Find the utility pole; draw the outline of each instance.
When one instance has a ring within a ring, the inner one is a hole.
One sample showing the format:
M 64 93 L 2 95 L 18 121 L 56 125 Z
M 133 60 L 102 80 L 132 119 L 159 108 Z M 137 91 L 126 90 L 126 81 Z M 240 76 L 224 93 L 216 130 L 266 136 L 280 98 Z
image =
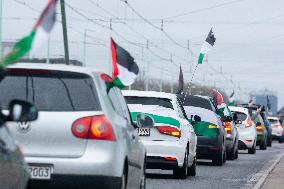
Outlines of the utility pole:
M 62 22 L 63 35 L 64 43 L 65 59 L 66 65 L 69 65 L 69 55 L 68 40 L 67 32 L 66 17 L 65 8 L 65 4 L 64 0 L 60 0 L 61 6 Z
M 47 48 L 47 54 L 46 63 L 49 64 L 50 62 L 50 35 L 48 35 L 48 39 Z
M 3 13 L 2 4 L 2 0 L 0 0 L 0 58 L 4 57 L 3 56 L 3 52 L 2 41 L 2 17 Z
M 83 63 L 85 67 L 86 65 L 86 43 L 87 33 L 87 29 L 85 29 L 84 34 L 84 40 L 83 53 Z

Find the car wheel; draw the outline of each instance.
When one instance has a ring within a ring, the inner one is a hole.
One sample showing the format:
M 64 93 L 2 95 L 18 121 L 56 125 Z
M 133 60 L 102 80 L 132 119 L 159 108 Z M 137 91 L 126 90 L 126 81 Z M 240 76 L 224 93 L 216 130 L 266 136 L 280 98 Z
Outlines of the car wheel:
M 118 188 L 125 189 L 126 189 L 127 177 L 127 173 L 125 168 L 124 168 L 122 177 L 121 178 L 121 187 Z
M 256 152 L 256 143 L 255 141 L 253 147 L 248 149 L 248 153 L 251 154 L 255 154 Z
M 196 157 L 194 157 L 194 160 L 192 164 L 188 169 L 188 176 L 196 176 Z
M 238 149 L 236 149 L 235 155 L 235 159 L 238 159 Z
M 227 157 L 228 160 L 234 160 L 235 158 L 235 151 L 236 153 L 235 148 L 234 148 L 228 152 Z
M 269 141 L 268 139 L 267 145 L 268 147 L 272 147 L 272 137 L 269 137 Z
M 144 163 L 143 168 L 143 174 L 140 181 L 140 189 L 146 189 L 146 163 Z
M 223 162 L 223 157 L 224 157 L 222 153 L 218 154 L 212 159 L 212 164 L 216 166 L 222 166 Z
M 181 168 L 177 167 L 177 168 L 173 170 L 174 177 L 178 179 L 186 179 L 188 174 L 187 172 L 188 170 L 188 151 L 186 150 L 184 161 L 183 166 Z
M 265 139 L 265 140 L 260 146 L 261 151 L 262 150 L 266 150 L 267 148 L 267 139 Z
M 225 165 L 227 158 L 227 153 L 225 151 L 223 154 L 223 162 Z

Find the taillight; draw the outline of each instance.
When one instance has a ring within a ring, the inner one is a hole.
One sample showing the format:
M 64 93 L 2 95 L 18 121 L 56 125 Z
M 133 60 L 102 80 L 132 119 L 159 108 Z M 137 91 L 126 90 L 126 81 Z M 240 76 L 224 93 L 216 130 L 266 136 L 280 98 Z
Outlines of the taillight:
M 178 160 L 174 157 L 164 157 L 165 160 L 170 161 L 175 161 Z
M 226 130 L 228 134 L 232 134 L 231 123 L 230 122 L 226 122 L 225 125 L 225 130 Z
M 87 139 L 106 140 L 111 141 L 115 141 L 116 139 L 113 129 L 110 123 L 106 118 L 104 115 L 100 115 L 96 116 L 93 116 L 85 117 L 78 119 L 72 124 L 72 128 L 71 128 L 73 135 L 79 138 Z
M 249 118 L 244 122 L 245 128 L 251 127 L 253 124 L 252 120 Z
M 156 127 L 161 134 L 169 135 L 172 136 L 180 138 L 181 137 L 181 133 L 180 130 L 176 129 L 178 128 L 167 126 L 158 126 Z
M 259 125 L 261 126 L 256 126 L 256 130 L 260 132 L 263 132 L 263 126 Z
M 275 125 L 271 125 L 274 127 L 280 129 L 282 128 L 281 124 L 273 124 Z

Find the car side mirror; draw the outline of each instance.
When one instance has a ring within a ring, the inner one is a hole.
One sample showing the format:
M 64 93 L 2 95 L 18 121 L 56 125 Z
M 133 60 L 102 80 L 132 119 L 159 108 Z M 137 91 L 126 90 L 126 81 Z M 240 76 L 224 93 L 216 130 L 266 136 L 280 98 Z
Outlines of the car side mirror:
M 137 125 L 139 128 L 150 127 L 154 127 L 155 122 L 154 121 L 152 117 L 146 114 L 142 113 L 141 113 L 137 115 L 136 119 Z
M 201 117 L 197 115 L 194 115 L 193 117 L 193 121 L 196 122 L 201 122 Z
M 33 121 L 37 119 L 38 117 L 38 112 L 36 108 L 30 103 L 25 101 L 19 100 L 12 100 L 9 105 L 9 114 L 7 118 L 8 120 L 6 121 L 13 121 L 22 122 Z
M 234 124 L 242 124 L 242 120 L 238 120 L 234 122 L 236 123 Z

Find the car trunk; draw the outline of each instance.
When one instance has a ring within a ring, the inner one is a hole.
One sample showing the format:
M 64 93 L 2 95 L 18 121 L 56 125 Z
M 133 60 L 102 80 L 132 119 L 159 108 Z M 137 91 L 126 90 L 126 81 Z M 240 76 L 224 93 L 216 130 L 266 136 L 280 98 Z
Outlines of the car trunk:
M 16 138 L 23 150 L 25 156 L 40 157 L 79 157 L 83 155 L 87 144 L 87 139 L 83 139 L 75 137 L 72 133 L 71 128 L 72 124 L 76 119 L 88 116 L 95 115 L 99 115 L 103 112 L 40 112 L 38 120 L 26 124 L 24 123 L 9 123 L 10 130 Z

